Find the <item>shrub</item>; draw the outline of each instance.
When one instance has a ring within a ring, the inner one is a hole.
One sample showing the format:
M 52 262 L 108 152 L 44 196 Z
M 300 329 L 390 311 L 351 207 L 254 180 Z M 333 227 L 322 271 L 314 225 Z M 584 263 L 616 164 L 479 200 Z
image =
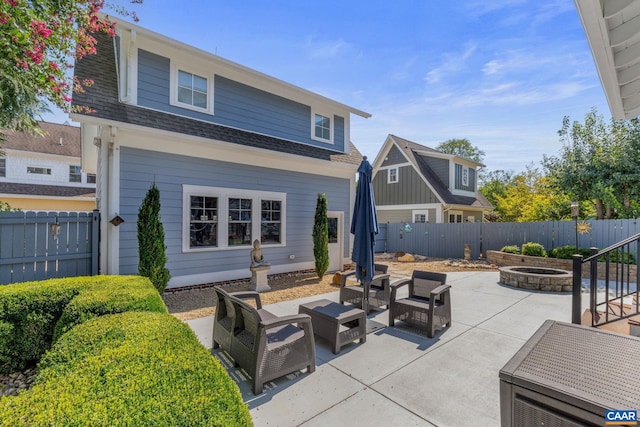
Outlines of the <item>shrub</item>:
M 636 259 L 632 253 L 626 252 L 622 255 L 621 251 L 616 250 L 609 253 L 609 263 L 613 263 L 636 264 Z M 606 255 L 603 255 L 598 258 L 598 261 L 602 262 L 606 262 Z
M 513 254 L 520 254 L 520 248 L 516 245 L 510 245 L 509 246 L 505 246 L 501 249 L 501 253 L 502 252 Z
M 563 259 L 572 259 L 574 254 L 579 254 L 585 257 L 590 255 L 590 248 L 576 248 L 576 246 L 570 245 L 566 245 L 554 248 L 549 252 L 548 256 L 552 258 Z
M 317 197 L 317 203 L 313 231 L 313 249 L 315 260 L 315 270 L 318 277 L 322 278 L 326 272 L 329 266 L 328 239 L 327 197 L 325 193 L 320 193 Z
M 139 258 L 138 271 L 140 275 L 149 278 L 160 294 L 163 293 L 170 279 L 170 272 L 165 266 L 167 261 L 165 239 L 163 224 L 160 220 L 160 193 L 154 182 L 148 191 L 139 209 L 137 224 L 137 233 Z
M 92 276 L 19 283 L 0 287 L 0 372 L 13 372 L 36 362 L 60 335 L 76 325 L 94 317 L 109 313 L 118 313 L 132 310 L 166 312 L 166 308 L 160 296 L 148 279 L 137 276 Z
M 0 399 L 0 426 L 65 425 L 87 425 L 96 426 L 129 425 L 175 426 L 179 425 L 248 426 L 252 424 L 250 414 L 237 386 L 219 362 L 199 342 L 187 325 L 168 314 L 145 312 L 129 312 L 120 314 L 100 316 L 75 327 L 61 337 L 41 361 L 34 386 L 18 395 Z
M 544 248 L 541 244 L 533 242 L 529 242 L 522 245 L 522 255 L 541 257 L 547 257 L 547 254 Z

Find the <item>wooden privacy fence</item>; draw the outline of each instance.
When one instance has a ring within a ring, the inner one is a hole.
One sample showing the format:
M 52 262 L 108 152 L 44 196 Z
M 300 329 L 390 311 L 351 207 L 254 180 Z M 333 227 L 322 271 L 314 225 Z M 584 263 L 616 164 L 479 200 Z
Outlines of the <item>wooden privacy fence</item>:
M 605 248 L 640 232 L 640 219 L 622 219 L 620 220 L 598 220 L 580 221 L 577 234 L 575 221 L 555 221 L 520 223 L 392 223 L 380 224 L 380 232 L 376 238 L 375 251 L 392 253 L 400 251 L 432 257 L 443 258 L 463 258 L 465 244 L 470 246 L 471 258 L 476 259 L 481 255 L 486 258 L 486 250 L 499 250 L 506 245 L 517 245 L 521 247 L 523 243 L 534 242 L 542 244 L 547 251 L 559 246 L 576 245 L 576 236 L 579 247 L 589 248 L 590 247 Z
M 98 274 L 99 214 L 97 210 L 92 212 L 0 212 L 0 284 L 5 284 L 51 278 L 67 277 Z

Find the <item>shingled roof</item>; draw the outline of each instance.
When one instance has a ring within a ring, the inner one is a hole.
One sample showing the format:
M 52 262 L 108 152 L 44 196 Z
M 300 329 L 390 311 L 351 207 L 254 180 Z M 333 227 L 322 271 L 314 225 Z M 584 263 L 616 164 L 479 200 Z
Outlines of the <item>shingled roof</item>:
M 76 157 L 81 157 L 80 128 L 64 124 L 58 124 L 43 122 L 39 122 L 39 126 L 44 133 L 44 135 L 31 134 L 27 132 L 23 132 L 3 130 L 7 140 L 1 143 L 1 149 L 8 149 L 57 155 Z
M 427 163 L 419 152 L 430 152 L 436 154 L 447 154 L 442 152 L 408 140 L 399 137 L 394 135 L 389 136 L 396 142 L 396 146 L 401 150 L 414 166 L 431 185 L 433 189 L 444 203 L 448 205 L 460 205 L 484 208 L 492 208 L 492 206 L 486 198 L 479 192 L 477 192 L 477 197 L 473 197 L 454 195 Z
M 82 80 L 88 78 L 93 80 L 94 84 L 83 93 L 76 93 L 73 97 L 73 104 L 91 108 L 96 111 L 90 114 L 94 117 L 156 129 L 163 130 L 251 147 L 269 150 L 323 160 L 358 165 L 362 160 L 362 155 L 351 142 L 350 153 L 346 154 L 281 139 L 240 130 L 132 105 L 120 103 L 118 99 L 118 89 L 114 47 L 113 40 L 103 33 L 95 34 L 97 42 L 97 54 L 84 57 L 76 63 L 75 70 L 76 76 Z
M 62 197 L 95 197 L 95 188 L 87 187 L 72 187 L 53 185 L 30 184 L 20 183 L 0 182 L 0 194 L 28 195 L 35 196 Z

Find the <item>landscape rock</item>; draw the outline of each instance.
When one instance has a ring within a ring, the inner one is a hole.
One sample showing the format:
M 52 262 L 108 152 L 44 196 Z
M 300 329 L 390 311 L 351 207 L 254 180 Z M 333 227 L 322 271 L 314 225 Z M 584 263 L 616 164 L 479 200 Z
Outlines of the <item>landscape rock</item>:
M 413 255 L 409 254 L 405 254 L 405 255 L 398 257 L 398 261 L 401 262 L 415 262 L 415 258 Z

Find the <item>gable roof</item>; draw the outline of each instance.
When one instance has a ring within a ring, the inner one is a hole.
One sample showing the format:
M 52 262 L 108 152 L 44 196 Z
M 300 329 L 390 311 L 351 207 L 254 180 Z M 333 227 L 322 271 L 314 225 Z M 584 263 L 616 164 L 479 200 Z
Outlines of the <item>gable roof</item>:
M 73 93 L 73 106 L 88 106 L 96 111 L 92 113 L 78 113 L 73 117 L 80 121 L 95 121 L 99 119 L 168 131 L 262 149 L 302 156 L 315 159 L 358 165 L 362 160 L 362 155 L 350 141 L 350 153 L 346 154 L 313 146 L 237 129 L 159 111 L 119 102 L 117 77 L 114 46 L 113 40 L 103 33 L 94 34 L 97 41 L 97 54 L 86 56 L 75 64 L 75 74 L 81 80 L 90 78 L 95 82 L 91 87 L 87 87 L 84 93 Z
M 57 124 L 45 122 L 39 122 L 39 126 L 45 135 L 36 135 L 26 132 L 22 132 L 6 130 L 3 131 L 6 137 L 6 141 L 2 142 L 0 149 L 6 149 L 74 157 L 80 158 L 81 154 L 80 133 L 80 128 L 64 124 Z
M 477 192 L 477 197 L 454 195 L 423 158 L 421 154 L 429 155 L 430 154 L 436 157 L 452 159 L 463 159 L 457 156 L 448 154 L 402 138 L 391 134 L 387 137 L 400 150 L 413 166 L 420 174 L 427 184 L 442 202 L 447 205 L 462 205 L 489 209 L 493 207 L 484 196 L 479 192 Z M 479 165 L 476 161 L 471 163 Z M 378 162 L 376 158 L 376 166 Z M 463 160 L 469 161 L 467 158 Z
M 73 187 L 57 185 L 19 183 L 11 182 L 0 182 L 0 194 L 22 195 L 56 197 L 80 197 L 95 198 L 95 188 L 87 187 Z

